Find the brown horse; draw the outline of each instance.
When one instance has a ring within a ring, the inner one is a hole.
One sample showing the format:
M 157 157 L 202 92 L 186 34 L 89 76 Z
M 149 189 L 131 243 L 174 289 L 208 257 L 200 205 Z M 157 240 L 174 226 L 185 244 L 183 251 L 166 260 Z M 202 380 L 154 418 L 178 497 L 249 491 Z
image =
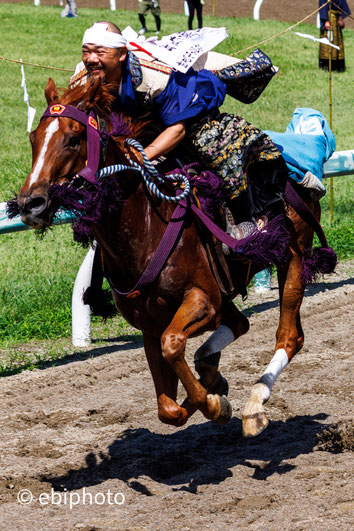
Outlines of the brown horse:
M 182 426 L 198 408 L 207 419 L 222 422 L 227 421 L 231 415 L 231 408 L 225 396 L 226 384 L 217 369 L 221 348 L 248 331 L 248 321 L 227 297 L 223 297 L 213 266 L 215 261 L 201 233 L 200 223 L 191 214 L 158 277 L 134 297 L 123 295 L 113 288 L 112 293 L 117 309 L 131 325 L 142 331 L 145 351 L 156 390 L 159 419 L 165 423 Z M 112 286 L 128 290 L 140 277 L 153 256 L 175 209 L 175 204 L 157 200 L 149 193 L 137 173 L 125 170 L 110 178 L 119 184 L 125 198 L 118 215 L 107 211 L 98 224 L 93 224 L 92 231 L 101 251 L 105 270 Z M 33 166 L 16 200 L 23 219 L 30 226 L 43 228 L 50 225 L 54 214 L 49 192 L 51 185 L 70 182 L 85 165 L 87 157 L 87 135 L 85 126 L 74 119 L 58 115 L 51 117 L 45 116 L 31 135 Z M 289 206 L 287 215 L 290 237 L 286 263 L 278 268 L 280 299 L 280 319 L 276 337 L 275 355 L 253 389 L 243 412 L 243 429 L 246 436 L 258 435 L 268 424 L 263 405 L 269 398 L 271 389 L 280 372 L 303 346 L 304 338 L 299 311 L 305 289 L 301 280 L 302 257 L 306 248 L 311 248 L 313 231 Z M 94 110 L 104 117 L 110 131 L 110 108 L 112 100 L 107 89 L 99 83 L 70 90 L 59 98 L 54 82 L 50 79 L 44 92 L 49 106 L 57 104 L 79 108 L 87 114 Z M 123 139 L 116 138 L 107 140 L 105 166 L 119 162 L 129 164 L 127 157 L 141 162 L 141 156 L 134 148 L 124 145 Z M 211 339 L 198 352 L 196 367 L 200 377 L 198 381 L 184 359 L 187 339 L 209 331 L 216 330 Z M 237 287 L 247 284 L 260 267 L 240 261 L 232 264 L 232 276 L 237 279 Z M 176 401 L 178 379 L 182 382 L 188 396 L 180 406 Z M 307 204 L 319 219 L 320 205 L 307 198 Z M 129 123 L 135 136 L 142 130 L 139 124 Z M 225 330 L 233 334 L 224 341 Z

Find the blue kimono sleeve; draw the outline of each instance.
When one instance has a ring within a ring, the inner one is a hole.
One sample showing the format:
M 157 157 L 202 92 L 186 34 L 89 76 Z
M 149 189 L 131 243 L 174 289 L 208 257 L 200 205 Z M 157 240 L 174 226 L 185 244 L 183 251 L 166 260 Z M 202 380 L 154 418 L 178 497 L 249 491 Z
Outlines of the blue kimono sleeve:
M 167 126 L 171 125 L 179 121 L 195 117 L 204 112 L 220 107 L 224 101 L 226 93 L 226 88 L 225 84 L 214 76 L 211 72 L 204 70 L 197 72 L 191 69 L 185 74 L 173 71 L 166 87 L 154 100 L 154 110 L 162 122 Z

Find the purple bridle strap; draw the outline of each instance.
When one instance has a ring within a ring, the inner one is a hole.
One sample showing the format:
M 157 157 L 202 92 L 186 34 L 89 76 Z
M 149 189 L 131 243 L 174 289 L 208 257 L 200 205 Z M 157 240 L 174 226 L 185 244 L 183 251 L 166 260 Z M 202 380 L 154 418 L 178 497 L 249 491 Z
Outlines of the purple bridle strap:
M 237 240 L 228 234 L 219 227 L 209 218 L 194 204 L 185 199 L 178 204 L 174 212 L 163 236 L 151 260 L 139 280 L 131 290 L 124 292 L 117 289 L 109 280 L 112 289 L 120 296 L 138 295 L 140 289 L 152 283 L 158 277 L 166 262 L 180 235 L 187 212 L 190 208 L 199 218 L 209 231 L 218 239 L 230 247 L 236 252 L 242 252 L 243 243 L 242 240 Z
M 107 276 L 112 289 L 119 295 L 124 296 L 128 296 L 137 292 L 138 295 L 140 289 L 150 284 L 158 277 L 179 237 L 183 226 L 187 210 L 186 209 L 186 204 L 183 200 L 183 204 L 179 203 L 174 211 L 169 223 L 163 236 L 151 260 L 140 278 L 133 288 L 126 292 L 122 292 L 115 287 Z
M 94 112 L 92 110 L 89 115 L 82 111 L 74 107 L 58 104 L 54 104 L 49 106 L 43 114 L 41 119 L 48 117 L 52 118 L 67 117 L 79 122 L 86 127 L 87 135 L 87 163 L 85 167 L 76 174 L 93 184 L 97 184 L 96 174 L 99 166 L 100 158 L 100 134 Z

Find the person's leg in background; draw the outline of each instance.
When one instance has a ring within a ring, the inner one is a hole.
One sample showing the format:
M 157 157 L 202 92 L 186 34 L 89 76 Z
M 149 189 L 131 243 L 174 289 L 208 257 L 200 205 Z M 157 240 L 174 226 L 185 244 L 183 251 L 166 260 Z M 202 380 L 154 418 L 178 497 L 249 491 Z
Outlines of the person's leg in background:
M 145 34 L 147 31 L 145 17 L 146 14 L 149 9 L 149 6 L 146 0 L 138 0 L 138 17 L 141 24 L 141 27 L 138 33 L 141 35 Z
M 188 23 L 188 29 L 191 30 L 193 29 L 193 23 L 195 7 L 194 2 L 190 0 L 187 0 L 188 8 L 189 12 Z
M 77 18 L 77 10 L 76 1 L 74 0 L 66 0 L 65 8 L 63 9 L 61 13 L 61 17 L 74 18 L 72 17 Z
M 155 19 L 156 25 L 156 33 L 160 33 L 161 25 L 161 19 L 160 17 L 161 11 L 159 3 L 159 0 L 152 0 L 152 4 L 151 11 Z
M 198 28 L 202 28 L 203 27 L 202 16 L 203 5 L 202 1 L 199 0 L 196 5 L 196 11 L 198 23 Z

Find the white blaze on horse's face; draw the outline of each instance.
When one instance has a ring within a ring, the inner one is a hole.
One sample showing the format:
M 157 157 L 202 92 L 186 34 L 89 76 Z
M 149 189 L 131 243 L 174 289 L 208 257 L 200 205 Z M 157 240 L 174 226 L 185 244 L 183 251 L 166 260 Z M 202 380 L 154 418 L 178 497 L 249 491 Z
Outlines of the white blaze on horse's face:
M 30 175 L 30 179 L 29 183 L 31 187 L 37 180 L 43 167 L 45 155 L 49 145 L 50 141 L 55 133 L 59 128 L 59 120 L 60 119 L 56 118 L 51 120 L 46 130 L 44 142 L 39 155 L 37 159 L 36 163 Z

